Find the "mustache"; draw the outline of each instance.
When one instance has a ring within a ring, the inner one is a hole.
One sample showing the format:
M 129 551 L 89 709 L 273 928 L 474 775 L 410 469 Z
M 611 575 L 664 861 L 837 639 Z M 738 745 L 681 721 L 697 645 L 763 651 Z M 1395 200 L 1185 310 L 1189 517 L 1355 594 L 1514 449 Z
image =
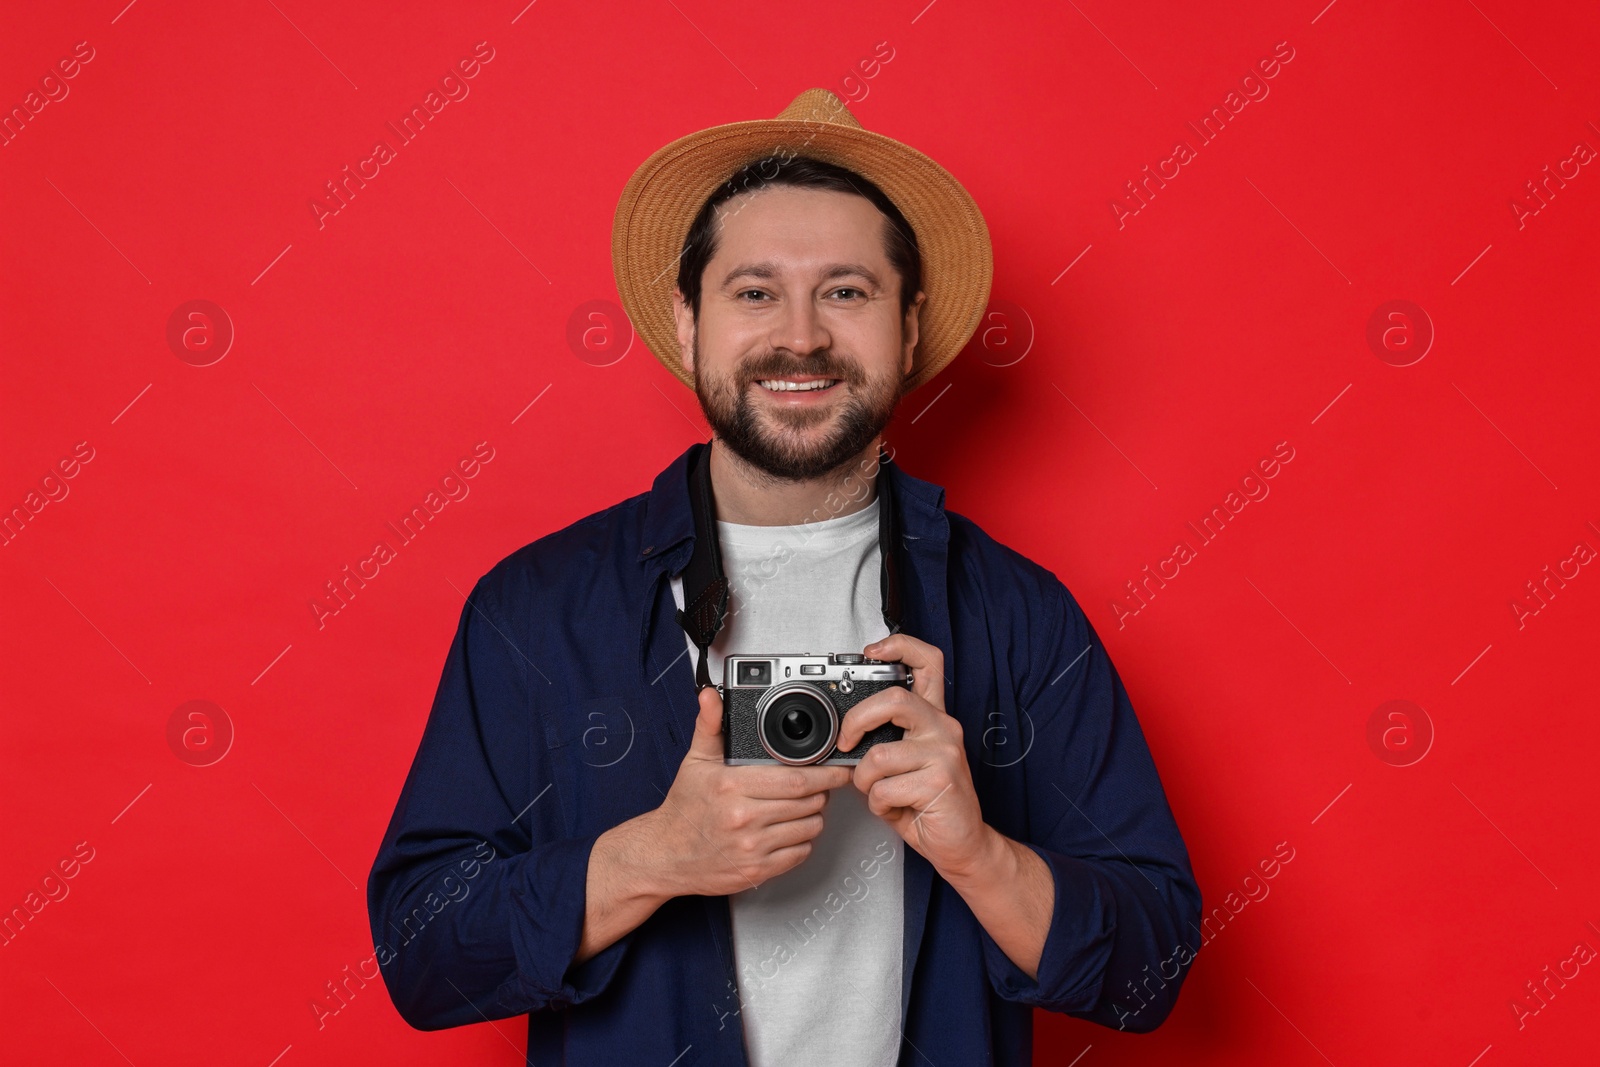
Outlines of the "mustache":
M 859 384 L 862 378 L 859 367 L 852 363 L 836 361 L 831 355 L 811 356 L 802 361 L 794 362 L 775 355 L 754 361 L 745 368 L 743 375 L 747 383 L 758 380 L 810 375 L 839 379 L 852 384 Z

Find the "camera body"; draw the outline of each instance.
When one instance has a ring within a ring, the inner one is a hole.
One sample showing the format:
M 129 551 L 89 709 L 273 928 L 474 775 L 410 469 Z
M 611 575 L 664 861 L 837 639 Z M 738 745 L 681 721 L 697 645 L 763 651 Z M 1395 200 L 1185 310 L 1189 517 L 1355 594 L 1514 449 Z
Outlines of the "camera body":
M 725 660 L 722 686 L 725 760 L 726 764 L 857 765 L 868 749 L 877 744 L 902 739 L 904 728 L 887 722 L 866 732 L 854 749 L 840 753 L 835 744 L 844 715 L 859 701 L 893 686 L 912 688 L 912 671 L 904 665 L 849 653 L 730 655 Z

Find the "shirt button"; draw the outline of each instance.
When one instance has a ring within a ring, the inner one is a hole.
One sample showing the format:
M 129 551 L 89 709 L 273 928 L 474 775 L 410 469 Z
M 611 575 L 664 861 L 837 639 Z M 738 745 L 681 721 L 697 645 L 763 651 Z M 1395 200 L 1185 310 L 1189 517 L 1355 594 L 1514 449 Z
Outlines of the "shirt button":
M 643 555 L 650 555 L 654 550 L 654 545 L 648 546 L 643 550 Z

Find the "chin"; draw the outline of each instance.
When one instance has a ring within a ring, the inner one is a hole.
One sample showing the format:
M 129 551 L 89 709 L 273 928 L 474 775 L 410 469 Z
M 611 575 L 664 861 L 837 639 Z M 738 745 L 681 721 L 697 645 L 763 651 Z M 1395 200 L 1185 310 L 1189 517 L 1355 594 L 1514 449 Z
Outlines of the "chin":
M 730 381 L 721 390 L 713 386 L 696 388 L 703 412 L 715 435 L 746 462 L 782 480 L 814 480 L 852 462 L 889 421 L 892 411 L 873 410 L 874 395 L 844 381 L 833 388 L 846 390 L 845 395 L 822 404 L 785 411 L 762 409 L 784 407 L 753 396 L 753 390 L 766 390 L 753 378 L 741 387 Z

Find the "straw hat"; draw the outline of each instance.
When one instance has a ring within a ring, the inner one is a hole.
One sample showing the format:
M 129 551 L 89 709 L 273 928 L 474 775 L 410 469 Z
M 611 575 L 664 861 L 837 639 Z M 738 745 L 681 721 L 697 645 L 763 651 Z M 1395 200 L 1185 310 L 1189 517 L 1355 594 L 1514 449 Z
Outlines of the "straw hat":
M 879 133 L 865 130 L 835 94 L 815 87 L 802 92 L 776 118 L 728 123 L 689 134 L 656 151 L 637 169 L 624 188 L 614 218 L 612 256 L 618 291 L 629 319 L 656 357 L 692 390 L 695 379 L 681 365 L 672 308 L 680 256 L 691 223 L 709 197 L 745 164 L 774 156 L 780 164 L 795 155 L 808 156 L 852 170 L 878 185 L 912 225 L 922 258 L 925 301 L 919 313 L 919 339 L 906 391 L 926 383 L 956 356 L 974 332 L 987 305 L 992 279 L 992 250 L 986 222 L 972 197 L 950 173 L 923 153 Z

